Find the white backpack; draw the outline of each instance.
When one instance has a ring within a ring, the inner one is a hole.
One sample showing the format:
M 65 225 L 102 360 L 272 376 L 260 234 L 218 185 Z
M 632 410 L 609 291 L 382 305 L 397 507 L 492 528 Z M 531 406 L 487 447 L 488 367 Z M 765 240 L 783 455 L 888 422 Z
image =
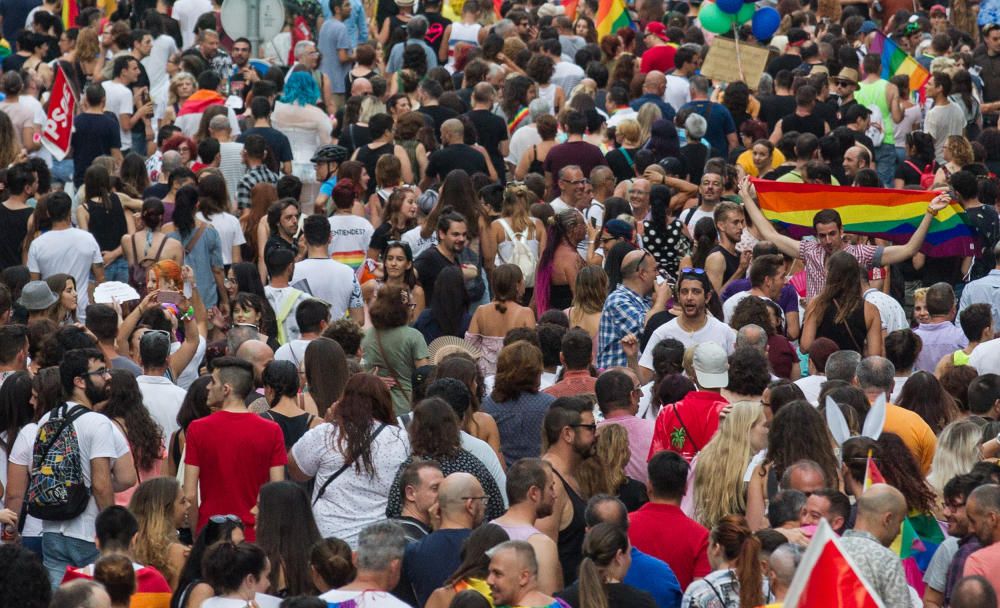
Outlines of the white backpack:
M 520 268 L 524 276 L 525 287 L 534 287 L 535 275 L 538 261 L 537 255 L 527 244 L 530 226 L 520 233 L 515 234 L 506 219 L 500 217 L 499 221 L 511 243 L 512 251 L 509 259 L 504 259 L 498 252 L 498 256 L 503 263 L 516 265 Z

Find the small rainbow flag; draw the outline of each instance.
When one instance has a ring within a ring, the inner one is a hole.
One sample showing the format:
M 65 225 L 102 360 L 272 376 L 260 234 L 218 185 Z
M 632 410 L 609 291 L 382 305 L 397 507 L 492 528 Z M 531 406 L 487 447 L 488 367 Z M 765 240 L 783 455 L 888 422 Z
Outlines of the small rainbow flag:
M 599 4 L 596 19 L 596 24 L 598 41 L 624 27 L 631 27 L 632 23 L 624 0 L 599 0 Z
M 869 52 L 881 55 L 882 72 L 880 77 L 887 80 L 893 76 L 902 74 L 909 76 L 910 86 L 910 91 L 916 92 L 922 88 L 930 76 L 929 71 L 908 54 L 895 43 L 880 32 L 876 32 L 875 37 L 870 46 Z
M 884 478 L 877 466 L 872 456 L 872 450 L 869 450 L 867 457 L 866 470 L 863 488 L 866 492 L 873 484 L 886 483 Z
M 839 212 L 846 232 L 873 236 L 901 244 L 906 243 L 922 220 L 928 205 L 937 193 L 932 192 L 861 187 L 848 187 L 792 183 L 753 179 L 760 207 L 765 217 L 786 228 L 792 237 L 799 238 L 815 234 L 812 221 L 815 214 L 822 209 L 833 209 Z M 968 223 L 965 212 L 958 203 L 954 202 L 935 216 L 921 251 L 932 257 L 963 256 L 975 255 L 977 249 L 977 235 Z
M 79 11 L 77 0 L 62 0 L 61 16 L 64 28 L 65 29 L 76 27 L 75 21 L 78 15 Z

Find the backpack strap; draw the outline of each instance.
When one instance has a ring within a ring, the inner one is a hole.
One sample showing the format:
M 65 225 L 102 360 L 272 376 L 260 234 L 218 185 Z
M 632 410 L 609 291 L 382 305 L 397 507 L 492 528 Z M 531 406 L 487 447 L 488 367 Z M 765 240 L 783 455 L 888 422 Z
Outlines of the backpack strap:
M 526 240 L 530 229 L 530 224 L 521 234 L 515 233 L 510 225 L 505 218 L 500 218 L 498 219 L 509 240 L 513 242 L 518 242 L 518 236 L 520 236 L 522 240 Z
M 284 344 L 288 341 L 284 328 L 283 323 L 291 313 L 295 304 L 304 292 L 293 288 L 289 295 L 283 302 L 276 316 L 278 332 L 278 339 L 279 343 Z
M 191 252 L 198 242 L 203 234 L 206 228 L 206 224 L 202 223 L 195 231 L 192 237 L 184 247 L 185 255 L 190 254 Z

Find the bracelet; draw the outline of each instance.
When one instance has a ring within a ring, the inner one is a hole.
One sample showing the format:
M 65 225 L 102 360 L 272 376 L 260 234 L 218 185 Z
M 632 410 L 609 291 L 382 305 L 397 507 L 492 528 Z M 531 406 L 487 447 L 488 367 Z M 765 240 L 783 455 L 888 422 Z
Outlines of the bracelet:
M 194 310 L 193 306 L 189 305 L 189 308 L 179 317 L 183 321 L 191 320 L 194 316 Z

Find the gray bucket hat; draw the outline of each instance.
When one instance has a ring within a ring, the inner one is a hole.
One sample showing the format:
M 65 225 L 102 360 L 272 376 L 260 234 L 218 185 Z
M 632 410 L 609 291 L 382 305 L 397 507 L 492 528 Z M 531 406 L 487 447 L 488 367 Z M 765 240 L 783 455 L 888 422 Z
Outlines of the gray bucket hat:
M 58 297 L 54 294 L 46 282 L 42 280 L 28 282 L 23 288 L 18 303 L 29 311 L 37 311 L 46 309 L 59 300 Z

